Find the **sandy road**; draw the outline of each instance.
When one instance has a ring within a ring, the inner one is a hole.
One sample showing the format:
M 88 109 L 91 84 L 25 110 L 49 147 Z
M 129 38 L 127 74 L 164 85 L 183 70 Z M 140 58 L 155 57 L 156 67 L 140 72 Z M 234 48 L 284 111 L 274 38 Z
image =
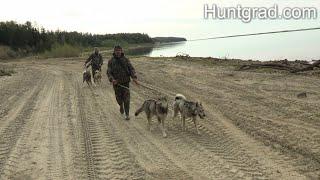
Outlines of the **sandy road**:
M 81 73 L 82 62 L 77 59 L 20 60 L 9 64 L 15 64 L 17 73 L 10 77 L 0 77 L 0 179 L 7 179 L 320 179 L 320 114 L 319 109 L 320 103 L 319 92 L 320 88 L 318 75 L 292 75 L 276 73 L 242 72 L 233 71 L 234 67 L 225 63 L 196 62 L 173 59 L 158 59 L 136 58 L 132 60 L 140 79 L 148 88 L 132 86 L 132 95 L 131 114 L 145 99 L 165 95 L 172 101 L 174 93 L 182 93 L 192 100 L 200 100 L 205 108 L 208 117 L 200 122 L 201 136 L 197 135 L 190 120 L 187 124 L 188 130 L 183 132 L 178 120 L 175 122 L 171 120 L 171 111 L 167 121 L 168 137 L 163 139 L 156 121 L 153 122 L 151 133 L 147 127 L 147 122 L 144 116 L 134 117 L 128 122 L 123 120 L 119 114 L 112 88 L 106 80 L 105 73 L 101 87 L 90 88 L 82 84 Z M 296 94 L 305 90 L 309 96 L 305 99 L 296 99 Z

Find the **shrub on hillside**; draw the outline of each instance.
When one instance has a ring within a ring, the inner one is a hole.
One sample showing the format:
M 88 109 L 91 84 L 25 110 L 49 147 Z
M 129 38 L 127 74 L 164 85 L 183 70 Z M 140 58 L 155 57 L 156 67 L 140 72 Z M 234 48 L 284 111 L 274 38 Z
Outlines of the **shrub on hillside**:
M 7 59 L 14 58 L 18 57 L 18 53 L 12 50 L 10 47 L 6 46 L 0 46 L 0 59 Z
M 0 67 L 0 76 L 10 76 L 14 73 L 16 72 L 13 70 L 14 69 L 4 67 Z
M 81 53 L 81 49 L 78 47 L 73 46 L 66 44 L 62 45 L 56 45 L 49 51 L 45 51 L 42 56 L 46 58 L 50 58 L 50 57 L 54 58 L 63 57 L 78 57 Z

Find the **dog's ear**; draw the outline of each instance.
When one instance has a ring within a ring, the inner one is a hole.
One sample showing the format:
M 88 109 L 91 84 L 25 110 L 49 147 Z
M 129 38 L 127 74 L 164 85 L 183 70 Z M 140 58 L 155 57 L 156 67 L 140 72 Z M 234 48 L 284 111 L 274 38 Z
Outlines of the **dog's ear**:
M 199 103 L 197 101 L 196 103 L 196 107 L 199 107 Z

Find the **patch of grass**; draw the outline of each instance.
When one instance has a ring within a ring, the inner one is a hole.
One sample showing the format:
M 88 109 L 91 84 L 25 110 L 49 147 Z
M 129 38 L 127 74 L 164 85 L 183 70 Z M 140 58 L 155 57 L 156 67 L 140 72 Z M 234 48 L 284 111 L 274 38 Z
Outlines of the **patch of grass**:
M 18 53 L 12 50 L 10 47 L 6 46 L 0 45 L 0 59 L 9 59 L 16 58 L 18 57 Z
M 0 68 L 0 76 L 10 76 L 16 72 L 12 69 L 2 68 Z
M 66 44 L 62 45 L 56 45 L 49 51 L 44 52 L 41 56 L 45 58 L 50 58 L 67 57 L 78 57 L 81 53 L 81 49 L 78 47 L 76 47 Z

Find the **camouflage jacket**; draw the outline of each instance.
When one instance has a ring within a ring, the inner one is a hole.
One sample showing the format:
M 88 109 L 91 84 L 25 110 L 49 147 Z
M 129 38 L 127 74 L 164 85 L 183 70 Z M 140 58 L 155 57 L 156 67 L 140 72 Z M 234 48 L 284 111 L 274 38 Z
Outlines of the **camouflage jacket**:
M 87 64 L 87 63 L 91 61 L 90 65 L 93 66 L 97 67 L 101 67 L 103 63 L 103 60 L 101 54 L 92 53 L 86 61 L 85 63 Z
M 137 78 L 135 70 L 130 61 L 123 55 L 123 56 L 119 58 L 113 57 L 108 61 L 107 75 L 109 79 L 110 82 L 112 82 L 112 80 L 116 80 L 121 84 L 125 83 L 130 82 L 130 77 L 135 79 L 136 78 Z

